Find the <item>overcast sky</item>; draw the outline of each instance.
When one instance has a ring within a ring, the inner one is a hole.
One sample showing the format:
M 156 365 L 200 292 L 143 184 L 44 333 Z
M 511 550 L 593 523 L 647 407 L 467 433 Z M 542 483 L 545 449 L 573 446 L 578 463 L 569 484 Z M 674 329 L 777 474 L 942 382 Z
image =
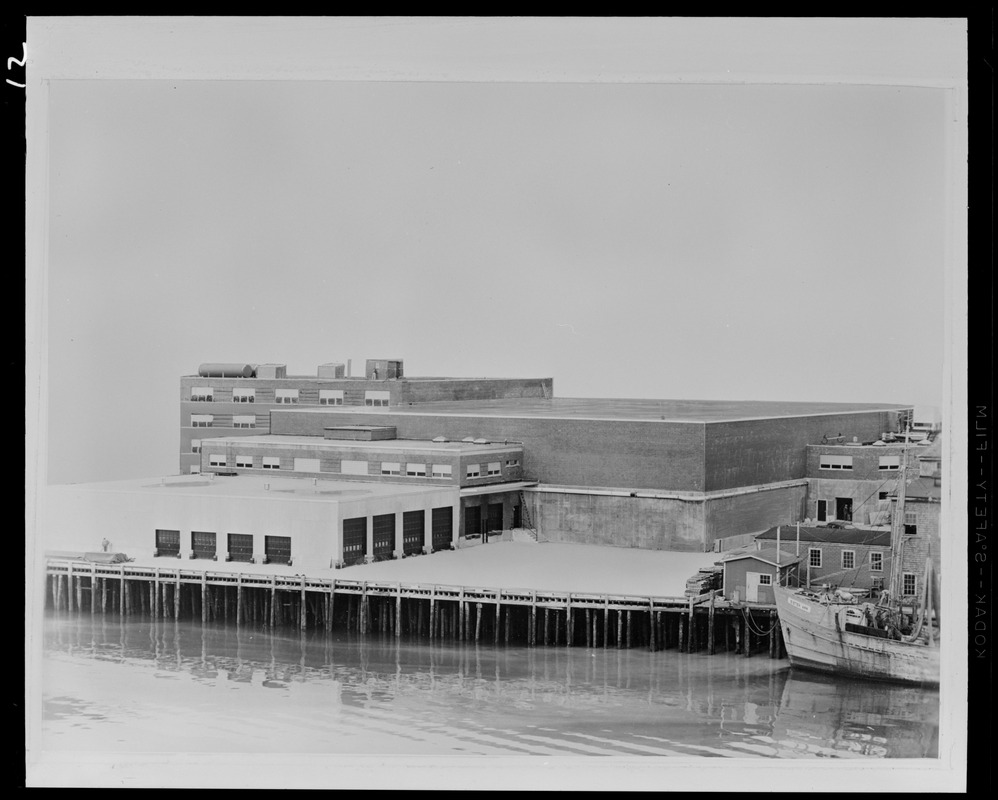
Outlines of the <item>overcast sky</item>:
M 49 86 L 49 238 L 48 269 L 49 481 L 70 482 L 168 474 L 178 471 L 179 379 L 207 361 L 286 362 L 290 374 L 314 374 L 317 364 L 352 359 L 356 375 L 367 358 L 403 358 L 407 375 L 553 377 L 558 396 L 856 401 L 940 405 L 942 396 L 946 162 L 944 92 L 931 88 L 856 86 L 105 80 L 55 81 Z

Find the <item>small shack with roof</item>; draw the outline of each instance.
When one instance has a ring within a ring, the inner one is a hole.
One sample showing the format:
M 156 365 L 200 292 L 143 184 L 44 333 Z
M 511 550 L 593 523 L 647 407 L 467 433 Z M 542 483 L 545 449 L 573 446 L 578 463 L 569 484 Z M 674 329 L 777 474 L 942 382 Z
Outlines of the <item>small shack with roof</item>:
M 734 551 L 725 555 L 721 560 L 723 568 L 723 596 L 728 600 L 735 602 L 774 604 L 775 598 L 772 587 L 777 582 L 781 585 L 797 585 L 801 558 L 783 549 L 778 551 L 774 546 L 760 549 Z

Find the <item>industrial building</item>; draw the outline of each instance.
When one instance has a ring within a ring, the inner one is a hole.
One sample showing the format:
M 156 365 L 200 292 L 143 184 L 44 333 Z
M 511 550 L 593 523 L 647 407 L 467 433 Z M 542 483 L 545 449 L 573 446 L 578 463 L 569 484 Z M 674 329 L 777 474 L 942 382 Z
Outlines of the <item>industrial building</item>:
M 287 376 L 284 365 L 202 364 L 196 375 L 181 378 L 181 476 L 155 481 L 57 487 L 51 521 L 59 538 L 85 526 L 91 540 L 100 529 L 121 549 L 196 560 L 210 557 L 328 568 L 485 542 L 489 535 L 528 528 L 539 540 L 698 552 L 806 518 L 815 506 L 808 481 L 822 479 L 829 436 L 869 443 L 897 431 L 912 409 L 882 404 L 555 398 L 551 378 L 408 378 L 398 359 L 368 359 L 363 376 L 352 377 L 350 362 L 320 365 L 315 376 Z

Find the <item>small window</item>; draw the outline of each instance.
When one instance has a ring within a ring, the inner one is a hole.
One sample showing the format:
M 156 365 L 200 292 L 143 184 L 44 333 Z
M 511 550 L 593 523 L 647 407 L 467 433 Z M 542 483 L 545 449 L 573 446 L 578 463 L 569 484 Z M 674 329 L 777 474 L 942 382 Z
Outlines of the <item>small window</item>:
M 256 415 L 233 415 L 233 427 L 238 428 L 256 428 Z
M 401 464 L 396 462 L 382 462 L 381 467 L 381 475 L 400 475 L 401 468 Z
M 191 402 L 213 402 L 213 388 L 209 387 L 192 387 L 190 396 Z
M 344 394 L 343 390 L 329 390 L 319 389 L 319 401 L 320 405 L 343 405 Z
M 296 457 L 294 460 L 294 470 L 298 472 L 316 473 L 320 472 L 320 459 L 316 458 L 302 458 Z
M 275 402 L 278 404 L 297 404 L 299 401 L 299 389 L 277 389 L 275 393 Z
M 841 565 L 843 569 L 853 569 L 855 566 L 855 551 L 851 550 L 843 550 L 841 556 Z
M 219 455 L 213 454 L 209 456 L 209 465 L 213 467 L 222 467 L 226 466 L 226 457 L 223 455 Z
M 904 517 L 904 534 L 913 535 L 917 533 L 916 516 L 914 512 L 905 512 Z
M 262 457 L 262 469 L 280 469 L 280 457 Z
M 900 470 L 900 456 L 896 455 L 892 455 L 890 456 L 880 456 L 878 469 L 882 471 L 893 470 Z
M 240 403 L 255 403 L 255 389 L 249 388 L 233 388 L 233 402 Z
M 520 465 L 519 459 L 509 459 L 505 462 L 507 467 L 516 467 Z
M 411 463 L 407 463 L 406 468 L 406 475 L 412 477 L 426 477 L 426 464 Z
M 452 476 L 452 469 L 451 465 L 432 464 L 431 476 L 434 478 L 443 478 L 450 479 Z
M 467 478 L 476 478 L 480 477 L 481 473 L 481 464 L 469 464 L 466 468 L 466 474 Z
M 253 456 L 244 455 L 242 456 L 235 456 L 235 466 L 238 468 L 253 468 Z
M 213 426 L 213 415 L 195 414 L 191 414 L 191 426 L 197 428 L 208 428 Z
M 916 594 L 916 576 L 912 573 L 903 573 L 902 580 L 902 595 L 907 596 L 912 596 Z
M 820 568 L 822 565 L 822 552 L 820 548 L 809 548 L 809 566 L 816 568 Z
M 883 552 L 870 552 L 870 566 L 871 572 L 883 572 Z
M 772 586 L 772 575 L 766 574 L 759 574 L 759 586 Z
M 197 439 L 191 439 L 191 453 L 201 453 L 201 440 Z
M 343 460 L 341 463 L 341 473 L 349 475 L 368 475 L 368 463 L 366 460 L 362 461 L 358 460 Z
M 489 476 L 500 475 L 501 473 L 501 462 L 491 462 L 487 464 L 487 473 Z
M 819 468 L 825 470 L 852 470 L 853 466 L 853 456 L 820 455 Z
M 881 500 L 887 500 L 890 494 L 886 491 L 881 491 L 879 492 L 878 493 L 878 499 Z
M 872 588 L 876 590 L 882 590 L 884 587 L 884 580 L 882 576 L 873 576 L 871 582 Z
M 390 396 L 390 392 L 386 391 L 378 391 L 370 390 L 365 392 L 365 405 L 370 406 L 380 406 L 387 407 L 389 404 Z

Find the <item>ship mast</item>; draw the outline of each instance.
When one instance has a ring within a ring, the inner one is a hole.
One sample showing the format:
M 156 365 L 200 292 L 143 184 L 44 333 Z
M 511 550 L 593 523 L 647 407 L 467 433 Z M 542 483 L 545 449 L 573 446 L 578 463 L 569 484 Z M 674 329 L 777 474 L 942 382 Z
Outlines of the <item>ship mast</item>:
M 905 434 L 905 443 L 900 466 L 898 479 L 897 502 L 895 513 L 892 518 L 891 535 L 891 559 L 889 589 L 890 602 L 899 604 L 901 595 L 901 573 L 900 564 L 902 537 L 904 526 L 904 513 L 906 494 L 907 455 L 910 438 L 910 428 L 906 427 Z

